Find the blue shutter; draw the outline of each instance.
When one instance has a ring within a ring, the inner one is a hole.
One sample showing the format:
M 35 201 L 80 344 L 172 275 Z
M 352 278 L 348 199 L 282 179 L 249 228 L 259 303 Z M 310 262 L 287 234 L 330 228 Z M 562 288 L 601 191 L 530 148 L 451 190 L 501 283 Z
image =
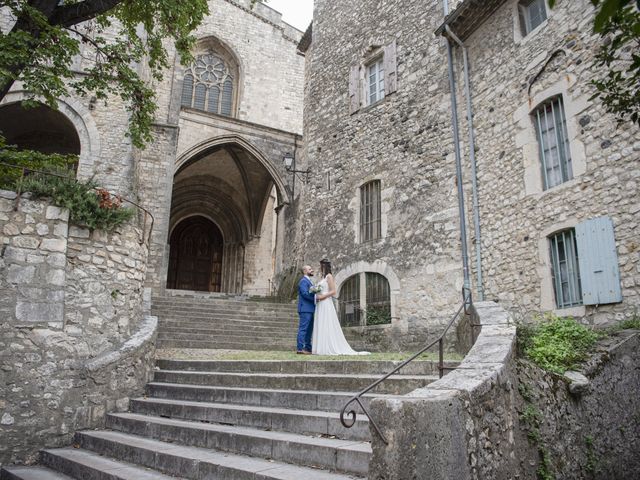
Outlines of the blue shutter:
M 594 305 L 622 302 L 619 268 L 614 235 L 613 223 L 610 217 L 599 217 L 578 224 L 575 229 L 583 300 L 583 305 Z

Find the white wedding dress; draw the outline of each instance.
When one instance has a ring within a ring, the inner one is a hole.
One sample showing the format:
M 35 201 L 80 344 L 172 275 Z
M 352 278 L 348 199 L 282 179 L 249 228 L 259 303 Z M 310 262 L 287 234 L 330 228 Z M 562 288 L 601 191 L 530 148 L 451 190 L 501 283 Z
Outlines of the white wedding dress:
M 312 353 L 316 355 L 368 355 L 369 352 L 362 351 L 360 352 L 354 351 L 346 340 L 342 331 L 332 298 L 328 298 L 318 302 L 316 306 L 312 339 Z M 317 283 L 324 293 L 329 290 L 326 278 Z

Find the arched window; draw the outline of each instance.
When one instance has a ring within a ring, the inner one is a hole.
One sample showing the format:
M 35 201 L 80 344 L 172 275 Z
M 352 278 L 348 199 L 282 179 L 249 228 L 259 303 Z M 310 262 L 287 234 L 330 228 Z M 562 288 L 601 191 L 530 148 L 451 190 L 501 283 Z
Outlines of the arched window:
M 360 314 L 361 310 L 360 303 L 360 275 L 354 275 L 345 281 L 340 290 L 340 318 L 343 326 L 360 326 Z
M 237 74 L 232 66 L 219 54 L 212 52 L 197 55 L 193 64 L 188 68 L 184 78 L 183 84 L 181 104 L 183 106 L 218 114 L 229 116 L 233 115 L 235 84 Z
M 573 172 L 571 159 L 570 146 L 567 129 L 567 124 L 562 97 L 559 96 L 546 101 L 535 110 L 533 114 L 539 146 L 539 151 L 542 173 L 544 189 L 548 189 L 565 182 L 573 178 Z
M 340 318 L 342 326 L 357 326 L 391 324 L 391 295 L 389 282 L 382 274 L 371 272 L 363 272 L 350 277 L 342 284 L 339 295 L 340 311 Z

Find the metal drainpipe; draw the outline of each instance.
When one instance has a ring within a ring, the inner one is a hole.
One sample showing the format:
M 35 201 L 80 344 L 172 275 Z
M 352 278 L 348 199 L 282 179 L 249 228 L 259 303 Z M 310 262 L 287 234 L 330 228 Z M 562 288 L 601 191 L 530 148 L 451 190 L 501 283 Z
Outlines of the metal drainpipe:
M 462 50 L 463 54 L 463 64 L 467 113 L 467 117 L 469 129 L 469 154 L 471 167 L 472 185 L 472 195 L 474 227 L 477 280 L 476 284 L 478 299 L 480 301 L 484 300 L 482 269 L 481 244 L 480 217 L 477 180 L 477 167 L 475 155 L 475 134 L 473 124 L 473 110 L 471 98 L 469 72 L 468 52 L 464 44 L 446 24 L 445 29 L 448 36 L 456 42 Z
M 456 164 L 459 218 L 460 216 L 460 234 L 463 269 L 463 275 L 464 287 L 470 291 L 470 279 L 465 215 L 464 200 L 464 194 L 462 178 L 462 167 L 459 136 L 456 93 L 455 80 L 453 65 L 452 47 L 448 37 L 443 37 L 447 48 L 449 82 L 450 86 L 451 108 L 452 115 L 451 116 Z M 448 1 L 443 0 L 445 18 L 448 14 Z

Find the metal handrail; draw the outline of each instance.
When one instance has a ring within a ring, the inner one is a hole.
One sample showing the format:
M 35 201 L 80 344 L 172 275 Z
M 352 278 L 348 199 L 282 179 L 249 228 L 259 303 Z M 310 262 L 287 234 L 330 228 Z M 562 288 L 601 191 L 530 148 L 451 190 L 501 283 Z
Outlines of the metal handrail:
M 357 403 L 368 418 L 373 427 L 385 444 L 389 443 L 372 417 L 364 406 L 361 400 L 362 395 L 366 394 L 410 363 L 437 343 L 439 350 L 439 361 L 438 365 L 439 373 L 439 377 L 442 378 L 447 367 L 444 367 L 444 338 L 451 327 L 463 311 L 466 316 L 470 313 L 469 309 L 472 305 L 472 294 L 470 289 L 463 287 L 462 292 L 463 302 L 449 322 L 439 337 L 427 345 L 415 354 L 388 373 L 355 395 L 345 404 L 340 413 L 340 421 L 345 428 L 350 428 L 355 424 L 357 414 L 354 408 L 348 411 L 349 405 Z M 345 415 L 349 417 L 345 419 Z
M 121 200 L 132 205 L 144 213 L 143 227 L 142 237 L 140 243 L 141 244 L 149 245 L 155 221 L 153 214 L 148 210 L 137 203 L 119 195 L 117 195 Z M 0 165 L 21 170 L 20 180 L 23 180 L 27 173 L 36 173 L 48 176 L 61 178 L 75 181 L 77 184 L 78 180 L 69 176 L 58 174 L 51 172 L 42 171 L 23 166 L 8 163 L 0 161 Z M 15 209 L 17 209 L 19 204 L 21 193 L 20 183 L 19 181 Z M 148 236 L 146 229 L 147 217 L 150 217 L 151 221 Z M 96 191 L 102 187 L 95 187 Z M 110 192 L 109 191 L 110 195 L 115 195 Z

